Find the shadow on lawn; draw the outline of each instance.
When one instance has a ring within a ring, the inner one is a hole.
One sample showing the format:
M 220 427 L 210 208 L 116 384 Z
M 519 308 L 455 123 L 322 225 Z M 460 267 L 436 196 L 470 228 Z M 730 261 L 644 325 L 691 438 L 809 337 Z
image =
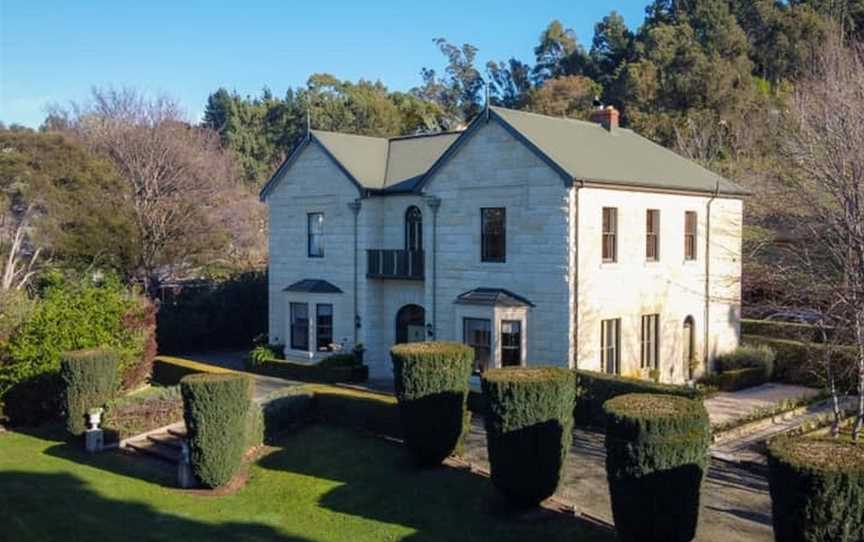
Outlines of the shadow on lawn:
M 65 473 L 38 473 L 10 471 L 0 473 L 0 522 L 3 526 L 0 536 L 3 540 L 155 540 L 163 541 L 186 540 L 237 542 L 252 540 L 265 541 L 303 542 L 307 539 L 281 535 L 271 527 L 259 524 L 234 522 L 215 524 L 204 523 L 164 513 L 142 503 L 106 499 L 89 489 L 83 480 Z
M 339 486 L 322 496 L 319 505 L 333 511 L 412 528 L 418 532 L 404 540 L 421 541 L 444 540 L 574 540 L 598 542 L 615 540 L 614 532 L 590 524 L 573 517 L 547 510 L 527 514 L 513 510 L 494 490 L 489 480 L 469 472 L 445 467 L 419 469 L 405 448 L 399 444 L 337 428 L 313 425 L 287 437 L 282 443 L 286 446 L 261 459 L 258 463 L 262 468 L 288 472 L 340 482 Z

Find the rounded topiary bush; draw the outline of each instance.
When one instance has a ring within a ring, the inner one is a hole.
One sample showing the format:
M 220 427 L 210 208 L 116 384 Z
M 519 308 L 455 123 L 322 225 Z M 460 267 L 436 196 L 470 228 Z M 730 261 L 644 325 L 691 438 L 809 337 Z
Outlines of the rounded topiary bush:
M 604 404 L 606 419 L 606 468 L 614 520 L 621 541 L 660 542 L 683 542 L 693 540 L 697 530 L 701 487 L 707 467 L 710 432 L 708 415 L 701 401 L 668 395 L 642 394 L 626 394 L 611 399 Z
M 248 420 L 247 415 L 251 400 L 252 380 L 244 375 L 234 374 L 192 374 L 184 377 L 180 382 L 184 406 L 184 417 L 187 428 L 191 468 L 198 481 L 204 486 L 214 488 L 224 485 L 233 477 L 240 465 L 246 447 Z
M 85 416 L 90 409 L 101 407 L 115 395 L 120 383 L 118 371 L 118 357 L 113 351 L 99 349 L 64 352 L 61 356 L 60 373 L 61 380 L 63 408 L 66 418 L 66 428 L 74 437 L 83 434 L 86 429 Z
M 794 439 L 782 438 L 774 441 L 768 447 L 769 480 L 774 526 L 775 540 L 786 542 L 814 542 L 821 541 L 850 542 L 864 540 L 864 445 L 829 439 Z
M 458 343 L 436 342 L 402 343 L 391 348 L 396 396 L 398 400 L 403 431 L 406 444 L 421 465 L 438 464 L 455 451 L 460 444 L 470 415 L 466 408 L 469 380 L 473 365 L 474 353 L 470 347 Z
M 532 506 L 551 496 L 557 488 L 564 463 L 572 441 L 573 407 L 575 396 L 574 373 L 566 369 L 555 367 L 510 367 L 487 370 L 483 375 L 482 386 L 487 405 L 485 421 L 492 482 L 507 498 L 519 505 Z

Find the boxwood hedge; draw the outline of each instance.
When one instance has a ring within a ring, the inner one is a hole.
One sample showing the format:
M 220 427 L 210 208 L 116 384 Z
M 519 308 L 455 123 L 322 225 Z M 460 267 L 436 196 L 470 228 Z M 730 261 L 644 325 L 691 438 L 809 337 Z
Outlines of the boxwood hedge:
M 622 541 L 659 542 L 681 542 L 693 540 L 697 529 L 701 486 L 707 468 L 710 433 L 708 415 L 701 402 L 677 396 L 649 394 L 626 394 L 610 400 L 603 406 L 607 417 L 606 446 L 606 467 L 614 519 L 619 537 Z
M 610 399 L 620 395 L 632 393 L 648 393 L 680 396 L 695 399 L 702 399 L 702 393 L 697 389 L 685 386 L 655 383 L 655 382 L 584 370 L 576 370 L 576 399 L 574 415 L 575 424 L 602 428 L 605 424 L 604 403 Z
M 212 488 L 219 487 L 230 481 L 239 467 L 247 444 L 247 428 L 252 420 L 247 417 L 251 400 L 252 380 L 247 376 L 236 374 L 194 374 L 183 377 L 180 383 L 184 404 L 184 417 L 187 428 L 192 471 L 202 485 Z
M 62 397 L 67 429 L 70 434 L 78 436 L 84 433 L 86 429 L 85 417 L 89 409 L 103 406 L 114 396 L 120 384 L 118 365 L 118 356 L 112 351 L 100 349 L 65 352 L 61 355 L 60 372 L 62 384 Z
M 781 438 L 770 443 L 768 449 L 769 480 L 774 526 L 775 540 L 787 542 L 815 542 L 819 541 L 850 542 L 864 540 L 864 446 L 854 443 L 828 439 L 801 439 Z
M 485 419 L 492 482 L 498 490 L 517 505 L 532 506 L 551 496 L 557 488 L 562 468 L 572 441 L 574 388 L 572 371 L 556 367 L 510 367 L 488 370 L 483 374 L 482 389 L 488 401 Z
M 455 451 L 460 444 L 470 415 L 466 408 L 466 403 L 474 356 L 473 349 L 460 343 L 437 342 L 417 342 L 397 345 L 391 348 L 395 389 L 400 411 L 400 415 L 406 444 L 421 465 L 437 464 Z

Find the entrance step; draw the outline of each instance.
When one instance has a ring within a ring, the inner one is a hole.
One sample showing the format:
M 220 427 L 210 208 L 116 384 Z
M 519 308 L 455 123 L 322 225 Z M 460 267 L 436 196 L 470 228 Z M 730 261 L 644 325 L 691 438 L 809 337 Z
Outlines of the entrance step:
M 125 439 L 119 443 L 121 450 L 175 464 L 180 462 L 183 442 L 187 435 L 184 422 L 179 422 Z
M 153 457 L 170 463 L 177 464 L 180 460 L 180 450 L 171 446 L 151 441 L 143 443 L 137 442 L 130 442 L 126 444 L 126 449 L 130 449 L 134 452 Z

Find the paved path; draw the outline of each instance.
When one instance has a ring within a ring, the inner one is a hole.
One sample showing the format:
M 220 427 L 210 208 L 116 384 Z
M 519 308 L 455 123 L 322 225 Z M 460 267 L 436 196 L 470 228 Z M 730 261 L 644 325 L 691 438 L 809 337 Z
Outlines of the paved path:
M 729 463 L 713 460 L 702 491 L 703 508 L 700 517 L 698 541 L 745 542 L 774 541 L 771 526 L 771 507 L 767 481 L 762 475 Z M 555 498 L 575 509 L 611 523 L 612 516 L 605 470 L 604 434 L 577 429 L 574 432 L 573 444 L 565 465 L 561 483 Z M 485 431 L 482 426 L 482 419 L 474 414 L 472 424 L 472 429 L 466 440 L 464 459 L 477 467 L 488 470 L 488 462 Z
M 712 425 L 722 424 L 734 419 L 745 416 L 756 410 L 771 407 L 783 401 L 793 400 L 815 396 L 820 392 L 816 389 L 792 385 L 773 383 L 770 383 L 734 392 L 721 392 L 703 402 L 708 412 Z
M 244 371 L 244 359 L 248 352 L 242 351 L 213 351 L 204 353 L 182 354 L 180 357 L 201 363 L 209 364 L 240 371 Z M 255 380 L 255 384 L 254 399 L 258 400 L 275 391 L 283 388 L 302 384 L 299 382 L 270 376 L 258 375 L 249 373 Z

